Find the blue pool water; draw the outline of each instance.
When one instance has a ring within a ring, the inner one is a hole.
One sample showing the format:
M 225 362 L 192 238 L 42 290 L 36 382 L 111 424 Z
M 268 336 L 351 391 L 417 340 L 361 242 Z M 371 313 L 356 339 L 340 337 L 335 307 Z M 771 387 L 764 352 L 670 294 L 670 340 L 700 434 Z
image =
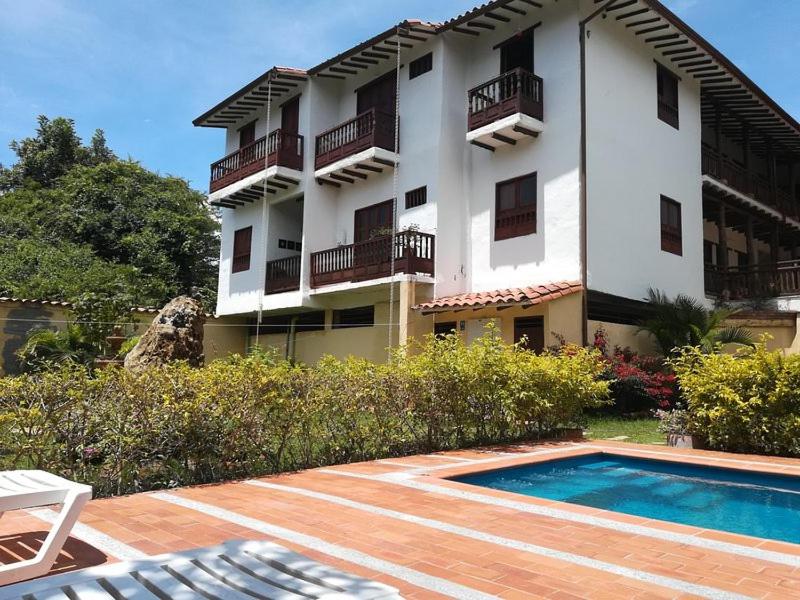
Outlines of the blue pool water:
M 458 477 L 453 480 L 469 484 L 640 516 L 771 539 L 800 543 L 800 478 L 762 473 L 751 473 L 721 468 L 695 466 L 681 463 L 625 457 L 611 454 L 598 453 L 574 458 L 556 460 L 518 467 Z

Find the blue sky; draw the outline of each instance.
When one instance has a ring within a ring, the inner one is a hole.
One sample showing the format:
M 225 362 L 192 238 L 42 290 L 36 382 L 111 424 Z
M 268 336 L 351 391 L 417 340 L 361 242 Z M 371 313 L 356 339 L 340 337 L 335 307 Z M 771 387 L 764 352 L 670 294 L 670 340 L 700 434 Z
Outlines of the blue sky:
M 0 163 L 13 163 L 8 141 L 33 134 L 37 114 L 72 117 L 85 140 L 96 127 L 104 129 L 111 147 L 121 156 L 132 156 L 149 168 L 187 178 L 196 189 L 206 190 L 209 164 L 224 154 L 223 131 L 193 128 L 191 120 L 274 64 L 301 67 L 311 66 L 407 17 L 441 21 L 476 5 L 476 0 L 207 0 L 0 0 L 0 149 Z M 665 0 L 668 6 L 720 49 L 791 114 L 800 120 L 800 80 L 797 75 L 796 58 L 800 53 L 800 0 Z

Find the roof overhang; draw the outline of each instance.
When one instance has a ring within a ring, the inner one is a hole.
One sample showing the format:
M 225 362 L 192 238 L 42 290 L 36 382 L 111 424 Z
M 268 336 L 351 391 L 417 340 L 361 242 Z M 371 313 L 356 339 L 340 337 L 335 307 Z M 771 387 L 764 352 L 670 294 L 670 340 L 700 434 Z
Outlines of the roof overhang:
M 451 296 L 437 298 L 433 300 L 415 305 L 412 309 L 420 312 L 424 315 L 443 312 L 458 312 L 470 309 L 474 311 L 493 308 L 499 310 L 515 307 L 527 308 L 545 303 L 583 290 L 582 284 L 577 281 L 563 281 L 521 288 L 512 288 L 483 292 L 473 292 Z
M 254 118 L 265 110 L 269 99 L 274 102 L 284 100 L 296 95 L 300 87 L 307 79 L 307 75 L 304 70 L 286 67 L 274 67 L 269 70 L 233 94 L 193 121 L 194 126 L 226 128 L 239 122 L 243 119 L 250 117 Z
M 439 24 L 416 20 L 405 20 L 377 35 L 308 70 L 309 76 L 339 80 L 343 80 L 356 76 L 363 71 L 375 68 L 383 64 L 388 65 L 394 64 L 397 54 L 402 51 L 410 50 L 428 41 L 431 37 L 436 35 Z
M 720 115 L 722 133 L 741 143 L 746 127 L 749 131 L 751 148 L 757 152 L 800 152 L 800 124 L 716 48 L 657 0 L 616 0 L 604 10 L 606 17 L 618 23 L 660 55 L 662 64 L 688 80 L 694 80 L 700 84 L 703 122 L 712 122 Z M 594 0 L 597 5 L 609 0 Z

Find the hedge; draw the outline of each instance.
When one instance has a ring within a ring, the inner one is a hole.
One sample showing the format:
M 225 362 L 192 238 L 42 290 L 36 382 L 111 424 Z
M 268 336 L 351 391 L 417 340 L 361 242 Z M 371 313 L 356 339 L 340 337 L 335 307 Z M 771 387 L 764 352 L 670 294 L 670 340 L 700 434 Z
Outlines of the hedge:
M 705 439 L 711 448 L 730 451 L 800 456 L 800 355 L 783 356 L 780 351 L 768 352 L 763 342 L 750 349 L 734 354 L 705 354 L 699 349 L 685 348 L 672 363 L 678 377 L 687 413 L 687 427 L 690 432 Z
M 74 367 L 0 380 L 0 468 L 41 468 L 93 485 L 96 495 L 102 496 L 275 473 L 287 470 L 545 436 L 560 427 L 576 424 L 585 408 L 607 403 L 608 383 L 599 379 L 603 368 L 597 352 L 574 347 L 557 355 L 538 355 L 504 343 L 491 333 L 467 346 L 456 336 L 430 337 L 418 347 L 398 350 L 388 364 L 378 364 L 354 357 L 342 361 L 328 356 L 313 366 L 296 365 L 262 353 L 213 363 L 199 370 L 179 363 L 134 374 L 116 367 L 93 373 Z

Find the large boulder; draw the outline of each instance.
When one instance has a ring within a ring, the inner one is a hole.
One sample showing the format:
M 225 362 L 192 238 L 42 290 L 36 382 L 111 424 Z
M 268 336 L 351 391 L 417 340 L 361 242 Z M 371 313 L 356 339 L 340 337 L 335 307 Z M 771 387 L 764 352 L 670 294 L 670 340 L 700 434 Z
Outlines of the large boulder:
M 199 302 L 188 297 L 181 296 L 172 300 L 160 311 L 134 348 L 127 355 L 124 362 L 125 368 L 136 372 L 152 366 L 159 366 L 172 361 L 185 360 L 190 365 L 196 367 L 202 366 L 204 361 L 203 346 L 203 329 L 205 317 Z

